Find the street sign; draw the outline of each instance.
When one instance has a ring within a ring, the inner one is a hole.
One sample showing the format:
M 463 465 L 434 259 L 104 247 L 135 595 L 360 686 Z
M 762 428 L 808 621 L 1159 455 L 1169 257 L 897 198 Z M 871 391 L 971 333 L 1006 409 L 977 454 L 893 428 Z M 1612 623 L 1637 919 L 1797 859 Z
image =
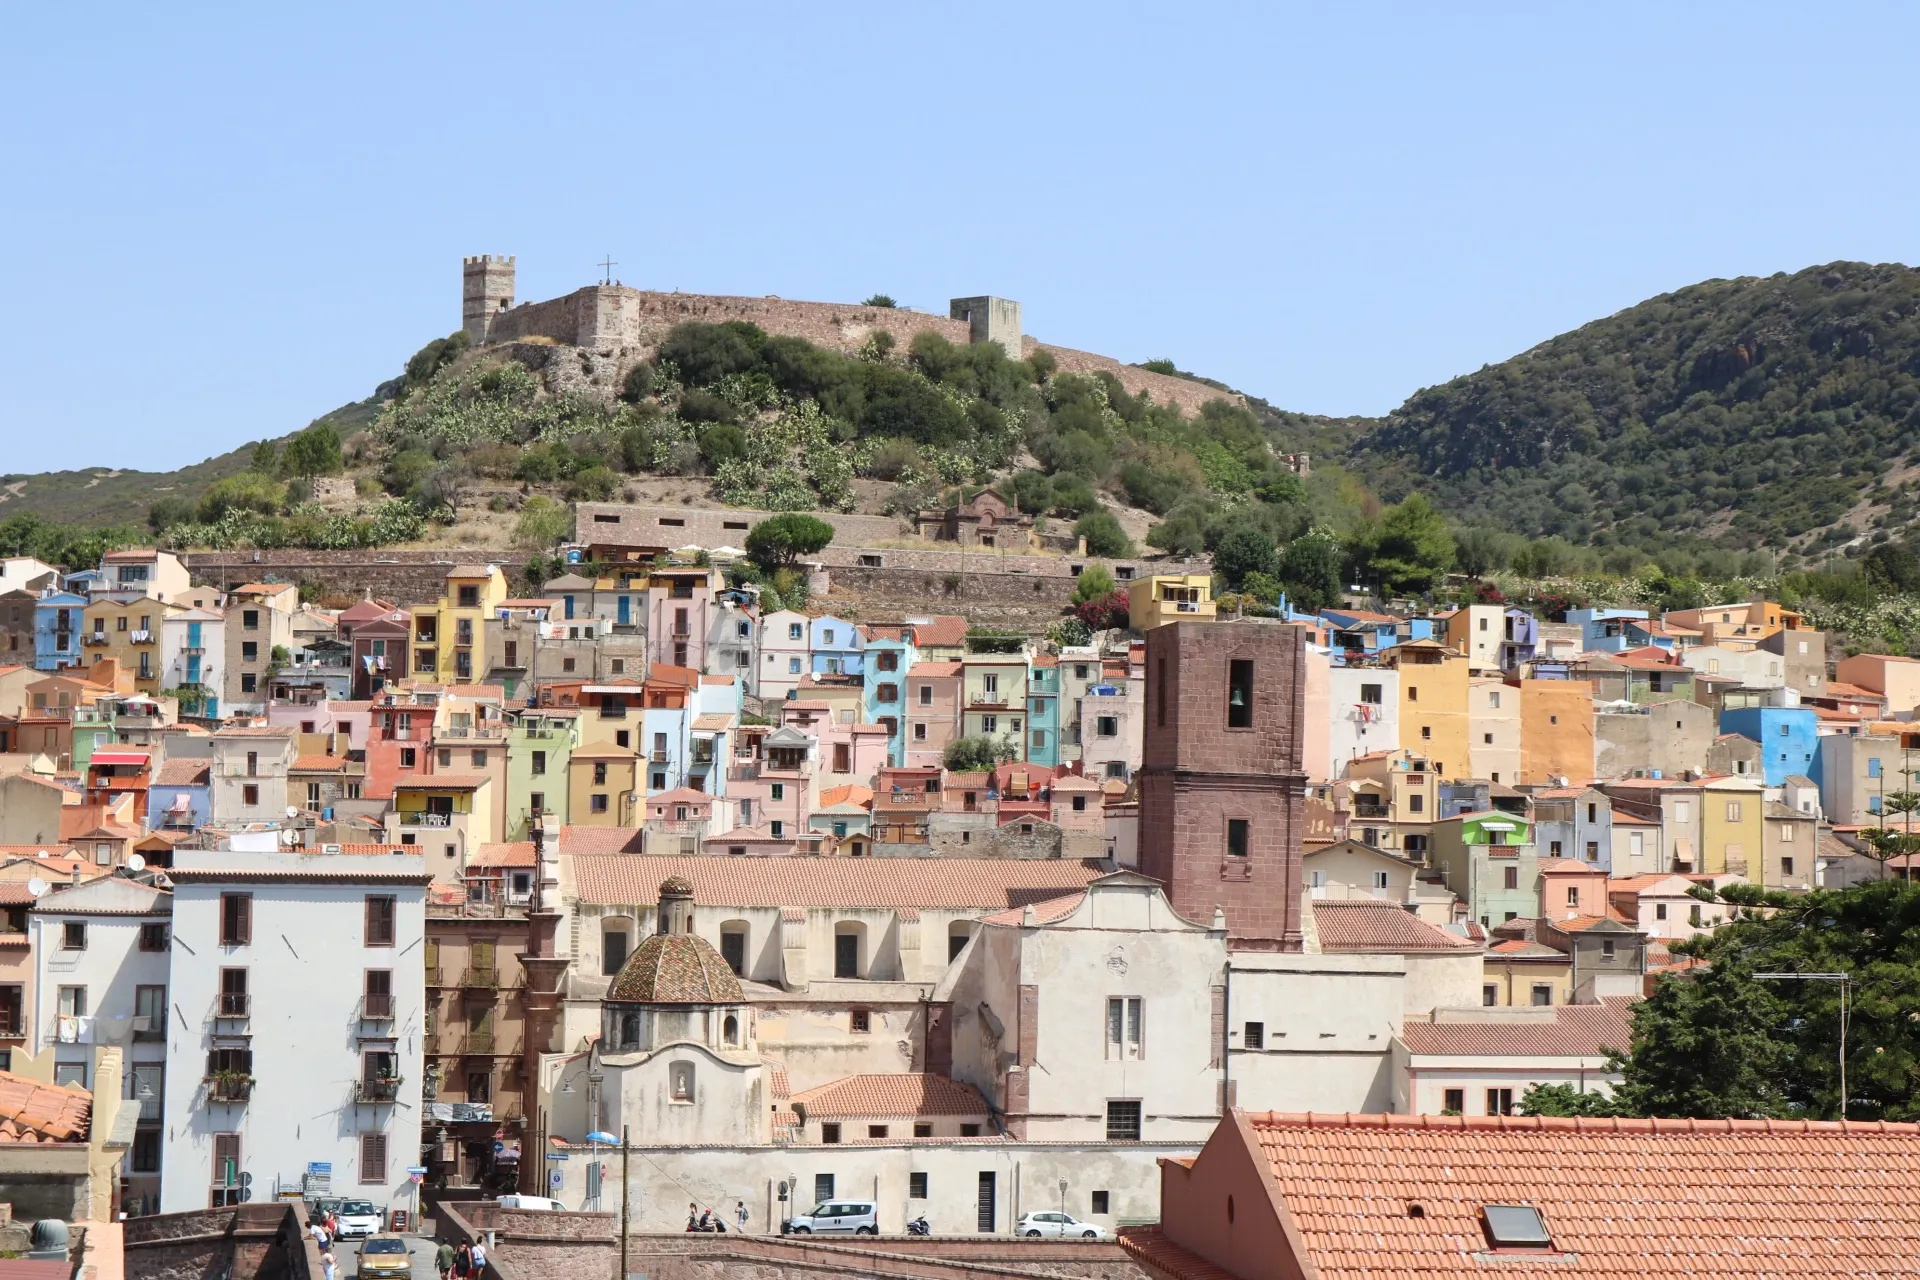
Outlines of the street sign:
M 565 1161 L 570 1158 L 568 1153 L 564 1152 L 550 1152 L 546 1154 L 547 1161 Z
M 424 1176 L 428 1171 L 427 1167 L 423 1166 L 410 1166 L 405 1170 L 409 1175 Z
M 549 1184 L 551 1189 L 556 1192 L 560 1191 L 563 1187 L 564 1183 L 564 1178 L 562 1172 L 556 1169 L 551 1171 L 549 1175 Z
M 332 1162 L 310 1162 L 307 1167 L 307 1173 L 311 1175 L 330 1175 L 332 1171 Z
M 409 1176 L 412 1183 L 416 1185 L 423 1184 L 425 1174 L 421 1172 L 411 1172 Z

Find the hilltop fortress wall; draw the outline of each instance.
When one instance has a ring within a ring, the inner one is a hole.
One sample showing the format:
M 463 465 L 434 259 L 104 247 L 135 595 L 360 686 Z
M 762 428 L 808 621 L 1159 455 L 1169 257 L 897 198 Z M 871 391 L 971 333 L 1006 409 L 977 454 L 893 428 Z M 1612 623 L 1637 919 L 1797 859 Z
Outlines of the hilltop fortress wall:
M 1049 352 L 1064 372 L 1113 374 L 1131 395 L 1150 394 L 1156 403 L 1176 405 L 1189 414 L 1215 398 L 1240 402 L 1240 397 L 1187 379 L 1155 373 L 1103 356 L 1040 342 L 1020 332 L 1019 303 L 991 297 L 955 298 L 950 317 L 907 309 L 791 300 L 774 297 L 737 297 L 645 291 L 618 284 L 595 284 L 551 300 L 513 305 L 513 259 L 482 256 L 463 262 L 464 325 L 476 343 L 490 344 L 545 340 L 603 354 L 623 366 L 648 356 L 673 326 L 686 321 L 714 323 L 743 319 L 770 333 L 798 337 L 823 347 L 856 353 L 874 332 L 887 331 L 901 351 L 921 332 L 933 332 L 953 342 L 995 341 L 1025 357 L 1037 349 Z

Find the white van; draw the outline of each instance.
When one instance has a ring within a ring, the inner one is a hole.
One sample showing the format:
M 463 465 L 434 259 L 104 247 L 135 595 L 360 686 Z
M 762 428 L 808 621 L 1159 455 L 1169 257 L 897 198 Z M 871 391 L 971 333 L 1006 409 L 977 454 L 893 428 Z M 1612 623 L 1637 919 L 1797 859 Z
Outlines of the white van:
M 560 1212 L 567 1212 L 566 1206 L 558 1200 L 544 1197 L 513 1194 L 499 1196 L 497 1203 L 500 1208 Z
M 877 1208 L 875 1202 L 835 1200 L 821 1203 L 808 1214 L 793 1216 L 785 1226 L 793 1234 L 832 1233 L 878 1235 Z

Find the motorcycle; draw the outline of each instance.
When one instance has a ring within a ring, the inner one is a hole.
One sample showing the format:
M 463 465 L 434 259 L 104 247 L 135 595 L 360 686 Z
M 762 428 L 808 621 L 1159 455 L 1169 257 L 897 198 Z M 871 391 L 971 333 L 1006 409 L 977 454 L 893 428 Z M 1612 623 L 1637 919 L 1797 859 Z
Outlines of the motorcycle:
M 924 1213 L 907 1224 L 906 1230 L 909 1235 L 918 1236 L 931 1236 L 930 1227 Z

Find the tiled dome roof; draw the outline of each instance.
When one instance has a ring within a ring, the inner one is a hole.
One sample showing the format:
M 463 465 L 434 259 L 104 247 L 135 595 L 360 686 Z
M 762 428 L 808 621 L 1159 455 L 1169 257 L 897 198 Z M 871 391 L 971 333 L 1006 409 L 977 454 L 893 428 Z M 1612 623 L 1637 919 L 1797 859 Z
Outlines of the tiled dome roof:
M 626 961 L 609 990 L 607 1000 L 615 1002 L 670 1004 L 717 1004 L 742 1003 L 744 998 L 740 982 L 723 959 L 706 940 L 692 934 L 656 934 L 643 941 Z
M 677 874 L 669 877 L 661 883 L 658 889 L 658 894 L 663 897 L 668 896 L 684 896 L 691 897 L 694 891 L 691 882 Z

